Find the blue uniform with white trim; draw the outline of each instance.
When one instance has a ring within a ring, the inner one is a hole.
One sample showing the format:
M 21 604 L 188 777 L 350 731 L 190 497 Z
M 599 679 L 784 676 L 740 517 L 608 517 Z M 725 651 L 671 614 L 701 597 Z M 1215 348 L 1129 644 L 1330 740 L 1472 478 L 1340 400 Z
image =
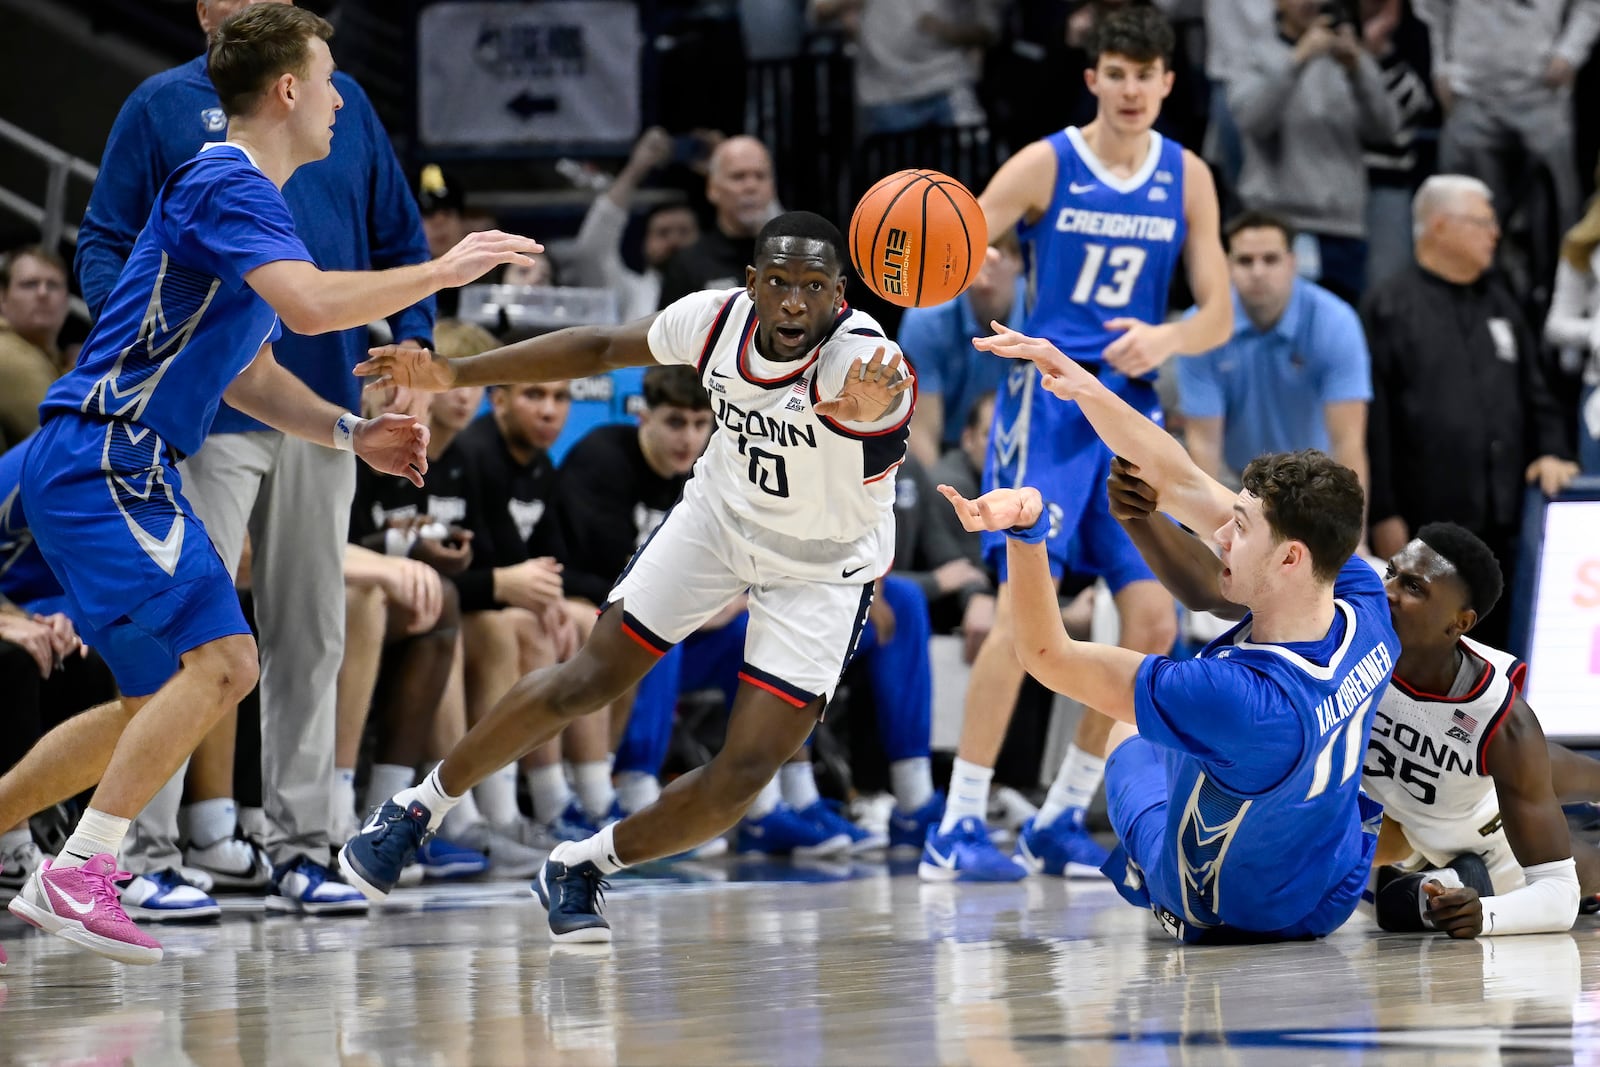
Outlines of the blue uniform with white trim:
M 1158 324 L 1165 320 L 1171 278 L 1181 258 L 1185 239 L 1183 147 L 1152 132 L 1149 154 L 1138 172 L 1124 179 L 1109 173 L 1074 127 L 1046 137 L 1057 156 L 1056 187 L 1049 207 L 1036 223 L 1019 225 L 1030 300 L 1023 332 L 1050 340 L 1071 358 L 1096 370 L 1111 390 L 1155 421 L 1162 421 L 1152 375 L 1132 380 L 1103 365 L 1103 350 L 1121 334 L 1104 324 L 1120 317 Z M 1104 577 L 1114 592 L 1132 582 L 1154 577 L 1110 513 L 1104 487 L 1112 455 L 1075 405 L 1045 392 L 1031 363 L 1015 363 L 998 388 L 983 488 L 1034 486 L 1051 505 L 1051 531 L 1047 543 L 1053 575 L 1067 570 Z M 1005 579 L 1004 535 L 985 533 L 984 551 Z
M 1252 642 L 1250 615 L 1191 660 L 1147 656 L 1136 678 L 1136 722 L 1141 735 L 1122 744 L 1108 759 L 1105 778 L 1109 816 L 1121 842 L 1102 869 L 1127 900 L 1154 909 L 1176 936 L 1192 941 L 1238 932 L 1270 939 L 1322 937 L 1343 925 L 1360 900 L 1376 845 L 1377 804 L 1359 792 L 1361 768 L 1377 702 L 1386 690 L 1399 649 L 1382 582 L 1369 564 L 1353 557 L 1336 578 L 1334 623 L 1320 641 L 1278 645 Z
M 242 279 L 254 268 L 279 260 L 310 260 L 279 190 L 239 146 L 214 143 L 170 174 L 74 369 L 52 386 L 40 408 L 42 424 L 22 465 L 20 498 L 37 545 L 66 592 L 68 612 L 87 643 L 103 653 L 125 695 L 145 695 L 160 687 L 147 664 L 119 651 L 153 639 L 173 666 L 184 652 L 224 635 L 248 633 L 231 578 L 183 495 L 176 460 L 201 448 L 226 388 L 281 331 L 275 312 Z

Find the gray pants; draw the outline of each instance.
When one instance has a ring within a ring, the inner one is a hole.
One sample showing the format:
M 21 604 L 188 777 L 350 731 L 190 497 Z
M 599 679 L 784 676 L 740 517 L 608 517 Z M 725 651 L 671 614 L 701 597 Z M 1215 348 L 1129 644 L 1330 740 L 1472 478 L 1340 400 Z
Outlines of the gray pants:
M 1556 201 L 1554 208 L 1562 231 L 1577 221 L 1581 205 L 1573 138 L 1572 100 L 1569 93 L 1539 90 L 1502 97 L 1458 98 L 1441 129 L 1438 168 L 1441 173 L 1460 173 L 1475 176 L 1490 186 L 1502 225 L 1510 208 L 1523 198 L 1517 194 L 1529 163 L 1540 163 L 1550 176 Z
M 328 861 L 335 746 L 337 674 L 343 657 L 345 620 L 343 560 L 355 483 L 355 457 L 272 431 L 211 435 L 200 452 L 181 463 L 182 489 L 229 571 L 237 571 L 247 531 L 252 548 L 251 577 L 261 658 L 261 733 L 263 801 L 268 828 L 266 845 L 275 865 L 303 852 L 321 864 Z M 177 819 L 186 764 L 136 820 L 125 848 L 125 866 L 137 875 L 179 864 Z

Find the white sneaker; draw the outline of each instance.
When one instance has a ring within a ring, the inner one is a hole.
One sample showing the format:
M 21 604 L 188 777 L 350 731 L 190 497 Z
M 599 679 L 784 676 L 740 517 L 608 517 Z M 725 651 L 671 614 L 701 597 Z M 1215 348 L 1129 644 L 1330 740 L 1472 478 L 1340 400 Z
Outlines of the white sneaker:
M 214 920 L 221 916 L 221 908 L 214 899 L 182 878 L 177 870 L 168 868 L 135 877 L 121 891 L 122 908 L 131 919 L 157 922 Z
M 489 858 L 491 872 L 508 877 L 533 877 L 548 858 L 550 848 L 540 849 L 523 843 L 518 837 L 518 827 L 499 828 L 485 820 L 469 825 L 457 838 L 459 844 L 483 853 Z
M 239 836 L 222 839 L 204 848 L 190 846 L 184 853 L 185 867 L 207 875 L 217 889 L 260 890 L 269 885 L 272 877 L 271 863 L 264 849 L 257 843 Z
M 0 899 L 9 899 L 17 894 L 35 871 L 41 869 L 47 857 L 31 839 L 11 850 L 0 853 Z

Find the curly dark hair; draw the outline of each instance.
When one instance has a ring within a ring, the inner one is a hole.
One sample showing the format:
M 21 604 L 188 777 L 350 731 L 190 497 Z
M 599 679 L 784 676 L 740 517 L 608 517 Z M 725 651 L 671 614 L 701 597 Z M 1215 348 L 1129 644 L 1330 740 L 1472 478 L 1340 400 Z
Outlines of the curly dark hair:
M 1453 567 L 1467 590 L 1469 607 L 1476 613 L 1479 622 L 1494 608 L 1503 593 L 1504 581 L 1500 566 L 1493 552 L 1485 542 L 1465 528 L 1455 523 L 1440 522 L 1424 525 L 1414 535 Z
M 1175 35 L 1171 25 L 1164 15 L 1155 7 L 1142 4 L 1131 4 L 1103 15 L 1099 18 L 1088 44 L 1090 66 L 1096 65 L 1103 54 L 1114 54 L 1142 63 L 1160 60 L 1166 68 L 1171 69 L 1175 47 Z
M 646 407 L 652 409 L 664 405 L 695 411 L 711 409 L 710 399 L 694 369 L 684 365 L 663 365 L 650 368 L 643 377 L 643 396 Z
M 1300 541 L 1310 550 L 1315 577 L 1331 583 L 1359 545 L 1363 529 L 1364 495 L 1356 474 L 1319 450 L 1309 449 L 1291 453 L 1275 453 L 1257 457 L 1246 466 L 1242 476 L 1243 488 L 1261 500 L 1263 512 L 1274 533 L 1281 539 Z

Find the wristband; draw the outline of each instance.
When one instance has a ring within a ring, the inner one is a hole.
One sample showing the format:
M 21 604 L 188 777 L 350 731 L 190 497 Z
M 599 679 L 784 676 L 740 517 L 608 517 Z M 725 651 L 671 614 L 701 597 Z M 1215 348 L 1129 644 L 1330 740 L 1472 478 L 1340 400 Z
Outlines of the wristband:
M 333 426 L 332 442 L 334 449 L 342 451 L 353 451 L 353 434 L 366 420 L 350 412 L 345 412 L 336 419 Z
M 1009 538 L 1030 544 L 1039 544 L 1045 541 L 1049 535 L 1051 523 L 1048 504 L 1041 508 L 1039 516 L 1031 526 L 1025 527 L 1012 527 L 1004 532 Z

